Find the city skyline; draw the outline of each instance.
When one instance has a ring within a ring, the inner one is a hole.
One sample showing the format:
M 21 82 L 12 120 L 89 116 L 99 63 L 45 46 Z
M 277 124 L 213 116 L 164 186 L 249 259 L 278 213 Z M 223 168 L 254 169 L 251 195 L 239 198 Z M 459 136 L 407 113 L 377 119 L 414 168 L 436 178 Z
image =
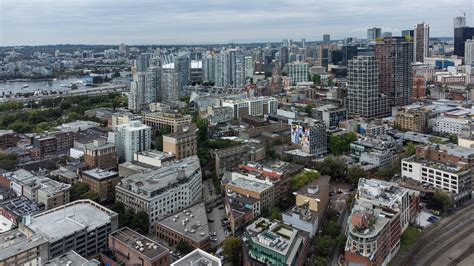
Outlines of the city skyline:
M 184 0 L 170 2 L 141 0 L 135 1 L 99 1 L 95 0 L 58 2 L 49 0 L 39 0 L 32 2 L 24 0 L 15 1 L 8 0 L 1 2 L 0 39 L 0 46 L 20 45 L 77 44 L 117 44 L 123 42 L 133 45 L 146 44 L 178 44 L 245 43 L 271 41 L 280 41 L 284 39 L 319 41 L 325 33 L 331 34 L 331 39 L 342 39 L 346 37 L 366 38 L 368 28 L 379 27 L 385 32 L 393 32 L 394 36 L 400 35 L 401 30 L 412 29 L 415 24 L 423 22 L 430 24 L 431 37 L 449 37 L 453 36 L 452 19 L 466 12 L 468 26 L 472 24 L 473 3 L 468 0 L 406 1 L 378 1 L 374 0 L 352 1 L 285 1 L 259 2 L 251 1 L 205 1 L 204 3 Z

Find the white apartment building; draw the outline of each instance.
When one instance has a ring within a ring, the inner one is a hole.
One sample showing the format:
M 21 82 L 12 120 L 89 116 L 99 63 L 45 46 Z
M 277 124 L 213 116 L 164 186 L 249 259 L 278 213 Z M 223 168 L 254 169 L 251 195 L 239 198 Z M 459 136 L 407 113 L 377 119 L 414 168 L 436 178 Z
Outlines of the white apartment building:
M 129 123 L 116 126 L 114 132 L 109 133 L 109 139 L 108 141 L 115 144 L 118 156 L 121 162 L 131 162 L 135 153 L 148 150 L 151 148 L 151 127 L 143 124 L 139 121 L 132 121 Z
M 465 41 L 465 51 L 464 64 L 467 65 L 474 65 L 474 39 L 469 39 Z
M 124 178 L 116 187 L 116 201 L 123 203 L 126 208 L 134 210 L 135 212 L 144 211 L 148 214 L 150 225 L 162 218 L 175 213 L 194 204 L 202 198 L 202 175 L 198 156 L 191 156 L 170 164 L 164 165 L 159 169 L 149 172 L 137 174 Z
M 445 164 L 432 161 L 428 161 L 421 158 L 416 158 L 416 156 L 411 156 L 413 157 L 402 159 L 402 177 L 411 179 L 420 182 L 420 183 L 429 185 L 437 189 L 441 189 L 447 192 L 454 193 L 454 197 L 455 201 L 469 196 L 472 192 L 472 169 L 470 169 L 456 165 Z
M 227 107 L 231 107 L 233 110 L 233 117 L 237 119 L 242 115 L 257 116 L 262 116 L 266 114 L 276 114 L 278 107 L 278 99 L 271 97 L 253 97 L 255 98 L 241 99 L 226 99 L 222 101 L 222 106 Z
M 308 81 L 308 78 L 309 64 L 304 62 L 295 62 L 287 64 L 288 72 L 288 76 L 289 78 L 290 76 L 292 85 L 296 85 L 299 82 L 303 82 Z
M 459 135 L 466 126 L 468 126 L 469 122 L 467 119 L 462 119 L 452 118 L 441 116 L 439 116 L 433 120 L 433 131 L 436 132 L 451 134 Z

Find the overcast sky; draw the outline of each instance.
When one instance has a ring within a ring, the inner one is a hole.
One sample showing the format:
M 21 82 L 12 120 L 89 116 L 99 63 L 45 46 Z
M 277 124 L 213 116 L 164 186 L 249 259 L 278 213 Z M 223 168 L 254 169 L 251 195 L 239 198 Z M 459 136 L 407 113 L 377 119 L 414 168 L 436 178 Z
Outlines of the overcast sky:
M 308 40 L 321 40 L 324 33 L 331 33 L 331 39 L 341 39 L 345 37 L 366 37 L 366 29 L 375 26 L 399 36 L 401 29 L 411 29 L 415 23 L 424 22 L 430 24 L 431 36 L 453 36 L 453 18 L 467 11 L 468 25 L 472 25 L 474 0 L 276 0 L 93 0 L 0 0 L 0 45 L 79 43 L 86 44 L 118 44 L 122 42 L 129 44 L 181 44 L 274 41 L 285 39 L 299 40 L 304 37 Z

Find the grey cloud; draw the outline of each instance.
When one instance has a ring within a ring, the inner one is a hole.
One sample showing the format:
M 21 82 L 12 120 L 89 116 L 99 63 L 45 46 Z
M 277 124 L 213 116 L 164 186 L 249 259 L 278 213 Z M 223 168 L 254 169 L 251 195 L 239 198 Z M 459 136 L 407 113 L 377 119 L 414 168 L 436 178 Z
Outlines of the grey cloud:
M 23 44 L 76 43 L 116 43 L 124 42 L 132 44 L 149 43 L 211 43 L 215 42 L 279 40 L 285 38 L 316 40 L 321 39 L 322 33 L 330 33 L 332 38 L 357 37 L 364 37 L 366 28 L 376 26 L 382 27 L 384 31 L 393 29 L 396 35 L 402 29 L 412 28 L 414 24 L 422 21 L 431 24 L 431 36 L 452 36 L 452 18 L 461 14 L 461 10 L 466 10 L 471 18 L 473 9 L 471 0 L 311 0 L 200 0 L 132 0 L 66 0 L 62 1 L 44 0 L 0 0 L 0 45 Z

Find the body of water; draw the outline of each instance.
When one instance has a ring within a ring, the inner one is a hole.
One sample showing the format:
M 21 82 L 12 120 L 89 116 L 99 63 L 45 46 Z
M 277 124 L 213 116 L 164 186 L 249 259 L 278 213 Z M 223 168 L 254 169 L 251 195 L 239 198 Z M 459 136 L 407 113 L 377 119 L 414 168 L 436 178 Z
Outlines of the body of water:
M 74 78 L 61 79 L 41 80 L 30 80 L 14 81 L 0 82 L 0 94 L 11 94 L 41 91 L 63 91 L 70 90 L 70 86 L 75 83 L 79 88 L 85 85 L 84 79 L 80 77 Z
M 41 93 L 43 91 L 65 91 L 70 90 L 71 84 L 76 84 L 78 87 L 78 89 L 86 88 L 86 79 L 87 75 L 83 77 L 74 77 L 63 79 L 36 80 L 26 80 L 12 81 L 0 82 L 0 96 L 11 94 L 33 92 L 37 92 Z M 130 72 L 120 72 L 122 78 L 113 79 L 110 83 L 120 83 L 127 82 L 126 76 L 130 74 Z

